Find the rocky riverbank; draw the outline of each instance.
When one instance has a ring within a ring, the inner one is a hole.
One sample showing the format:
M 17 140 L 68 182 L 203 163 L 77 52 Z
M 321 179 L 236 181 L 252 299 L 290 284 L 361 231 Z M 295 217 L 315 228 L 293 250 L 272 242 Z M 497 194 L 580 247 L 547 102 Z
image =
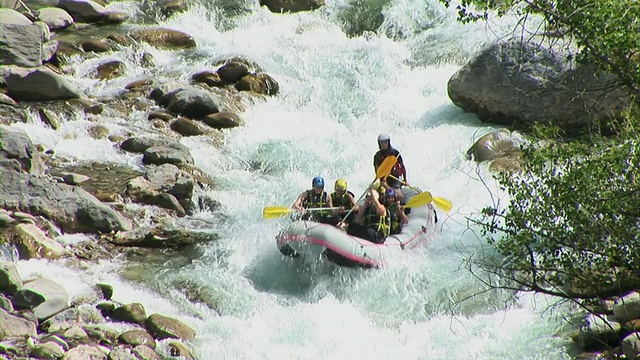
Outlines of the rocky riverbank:
M 190 74 L 156 72 L 157 59 L 145 48 L 149 46 L 189 58 L 197 55 L 198 44 L 190 34 L 156 26 L 155 19 L 169 17 L 190 7 L 187 1 L 143 1 L 133 13 L 109 10 L 109 2 L 84 0 L 40 0 L 26 3 L 4 0 L 0 4 L 0 184 L 0 254 L 11 253 L 0 265 L 0 355 L 8 358 L 129 359 L 153 359 L 174 356 L 193 357 L 189 342 L 198 337 L 193 325 L 161 314 L 147 314 L 141 303 L 119 303 L 112 300 L 113 289 L 107 284 L 96 284 L 93 295 L 79 298 L 70 296 L 64 285 L 44 277 L 22 278 L 11 260 L 46 259 L 68 262 L 69 266 L 90 266 L 97 261 L 146 252 L 167 257 L 159 249 L 180 253 L 198 244 L 217 240 L 215 232 L 190 230 L 175 225 L 175 219 L 220 206 L 206 191 L 217 187 L 210 174 L 197 167 L 190 149 L 181 140 L 197 136 L 216 148 L 224 141 L 225 130 L 245 124 L 240 114 L 249 107 L 279 94 L 280 84 L 251 59 L 230 55 L 207 59 L 207 66 Z M 566 69 L 538 75 L 535 63 L 528 72 L 520 71 L 534 48 L 520 54 L 519 44 L 509 43 L 489 48 L 483 58 L 507 59 L 486 68 L 482 55 L 464 68 L 450 81 L 450 95 L 456 104 L 487 119 L 498 113 L 505 124 L 515 119 L 525 123 L 560 116 L 561 121 L 575 117 L 572 111 L 560 114 L 549 106 L 543 115 L 511 99 L 513 86 L 531 89 L 532 97 L 553 95 L 553 103 L 567 104 L 584 92 L 580 88 L 557 97 L 542 79 L 570 72 Z M 637 324 L 640 314 L 640 296 L 634 295 L 600 301 L 596 309 L 603 317 L 587 317 L 582 331 L 574 335 L 577 342 L 593 354 L 612 348 L 630 358 L 638 357 Z M 79 161 L 62 156 L 33 141 L 31 135 L 11 124 L 35 124 L 56 131 L 81 118 L 87 137 L 109 142 L 114 152 L 139 158 L 137 166 Z M 518 147 L 505 132 L 482 140 L 468 155 L 478 161 L 491 160 L 497 169 L 518 169 Z M 274 12 L 313 10 L 323 1 L 287 1 L 269 0 L 261 2 Z M 486 83 L 499 83 L 505 72 L 512 74 L 505 93 L 487 91 Z M 111 89 L 108 95 L 93 96 L 77 78 Z M 87 234 L 87 240 L 68 245 L 57 239 L 73 233 Z M 624 92 L 612 97 L 607 109 L 625 110 Z M 584 127 L 586 119 L 566 122 L 571 129 Z M 589 106 L 602 95 L 596 92 L 583 102 Z M 215 300 L 204 300 L 205 305 L 215 308 Z M 186 289 L 188 299 L 199 296 Z M 478 76 L 478 70 L 487 68 L 485 76 Z M 507 103 L 510 116 L 502 116 Z M 595 82 L 592 87 L 603 88 L 601 82 Z M 558 64 L 551 61 L 546 70 Z

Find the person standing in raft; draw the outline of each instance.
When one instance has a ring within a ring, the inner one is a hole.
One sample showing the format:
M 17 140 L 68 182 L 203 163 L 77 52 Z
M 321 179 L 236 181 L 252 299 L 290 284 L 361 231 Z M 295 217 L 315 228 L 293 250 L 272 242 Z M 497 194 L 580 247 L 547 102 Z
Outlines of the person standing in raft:
M 312 189 L 306 190 L 300 194 L 292 206 L 292 208 L 302 213 L 301 220 L 308 220 L 323 223 L 328 223 L 332 220 L 329 217 L 330 213 L 329 210 L 309 211 L 304 211 L 307 209 L 333 207 L 331 198 L 324 190 L 324 179 L 318 176 L 313 178 L 312 183 Z
M 378 168 L 387 157 L 392 156 L 397 157 L 397 162 L 389 174 L 400 180 L 390 177 L 380 178 L 380 184 L 386 189 L 399 189 L 403 185 L 408 185 L 406 168 L 403 162 L 402 157 L 397 149 L 393 148 L 390 143 L 390 136 L 386 134 L 380 134 L 377 139 L 379 149 L 375 154 L 373 159 L 374 171 L 377 172 Z M 402 193 L 398 192 L 397 196 L 399 200 L 402 200 Z
M 356 203 L 355 196 L 351 191 L 347 190 L 347 183 L 345 179 L 338 179 L 335 183 L 334 188 L 334 192 L 330 194 L 331 202 L 334 207 L 339 207 L 339 209 L 334 211 L 330 223 L 342 227 L 340 222 L 347 224 L 352 221 L 358 208 Z M 343 220 L 343 218 L 348 211 L 354 208 L 347 218 Z
M 378 200 L 379 194 L 375 189 L 369 188 L 364 204 L 356 216 L 353 222 L 348 226 L 347 234 L 365 239 L 374 243 L 382 244 L 389 233 L 389 218 L 387 215 L 387 210 L 383 204 Z

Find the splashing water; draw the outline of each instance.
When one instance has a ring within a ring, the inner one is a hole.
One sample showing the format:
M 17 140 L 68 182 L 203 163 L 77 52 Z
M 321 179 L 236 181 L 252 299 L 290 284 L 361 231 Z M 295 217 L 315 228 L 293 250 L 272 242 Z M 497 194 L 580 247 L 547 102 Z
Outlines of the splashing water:
M 218 1 L 205 5 L 195 5 L 187 12 L 173 16 L 160 25 L 190 33 L 198 44 L 198 51 L 174 53 L 145 47 L 159 62 L 152 75 L 160 79 L 188 80 L 191 74 L 210 67 L 214 58 L 239 55 L 253 60 L 280 83 L 281 94 L 249 108 L 242 114 L 247 126 L 226 131 L 224 147 L 214 148 L 200 136 L 180 140 L 191 149 L 196 165 L 213 177 L 217 185 L 208 195 L 221 202 L 224 214 L 204 211 L 182 220 L 185 227 L 212 223 L 221 240 L 203 247 L 201 257 L 188 263 L 141 264 L 142 281 L 127 281 L 127 275 L 113 275 L 122 264 L 108 263 L 88 269 L 46 271 L 48 276 L 65 276 L 68 271 L 82 274 L 73 286 L 79 294 L 87 282 L 111 282 L 116 286 L 115 300 L 143 302 L 149 313 L 159 311 L 184 319 L 196 327 L 195 353 L 202 359 L 569 359 L 565 347 L 568 340 L 555 336 L 562 324 L 554 318 L 540 314 L 546 298 L 489 292 L 474 296 L 482 288 L 460 264 L 473 252 L 483 250 L 483 243 L 466 223 L 465 216 L 487 204 L 491 196 L 476 174 L 476 166 L 464 159 L 464 153 L 477 137 L 493 130 L 453 105 L 447 97 L 447 79 L 480 48 L 503 34 L 510 22 L 493 26 L 456 24 L 454 16 L 435 1 L 395 1 L 370 3 L 384 15 L 378 31 L 350 38 L 344 32 L 349 3 L 329 2 L 324 9 L 309 13 L 275 14 L 251 4 Z M 260 215 L 264 205 L 290 205 L 315 175 L 323 176 L 328 185 L 341 176 L 347 179 L 351 190 L 358 195 L 372 179 L 376 136 L 387 132 L 404 157 L 410 183 L 453 201 L 454 209 L 448 216 L 440 212 L 439 235 L 431 244 L 384 268 L 375 270 L 341 269 L 330 264 L 302 265 L 280 255 L 273 240 L 283 220 L 263 220 Z M 61 154 L 82 161 L 96 160 L 139 166 L 139 156 L 115 151 L 106 140 L 92 140 L 86 134 L 87 119 L 67 122 L 57 134 L 34 123 L 24 124 L 34 140 Z M 97 85 L 85 78 L 88 71 L 80 66 L 72 82 L 91 95 L 112 95 L 128 79 L 145 73 L 129 60 L 125 78 Z M 215 309 L 189 301 L 176 284 L 186 281 L 211 295 Z M 139 126 L 145 114 L 138 114 L 132 119 L 103 119 L 112 129 Z M 20 266 L 22 275 L 31 275 L 55 265 L 32 260 Z M 131 2 L 110 3 L 111 8 L 141 16 Z M 130 59 L 137 50 L 129 49 L 108 56 Z

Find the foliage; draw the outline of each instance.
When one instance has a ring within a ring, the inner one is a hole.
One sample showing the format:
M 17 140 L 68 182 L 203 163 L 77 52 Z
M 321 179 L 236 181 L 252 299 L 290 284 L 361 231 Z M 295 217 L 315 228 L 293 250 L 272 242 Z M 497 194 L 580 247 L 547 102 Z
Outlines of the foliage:
M 531 15 L 541 16 L 545 21 L 547 28 L 545 34 L 557 30 L 561 31 L 566 39 L 574 41 L 580 51 L 578 60 L 596 65 L 602 70 L 610 71 L 618 76 L 623 84 L 629 87 L 637 95 L 640 89 L 640 3 L 636 1 L 620 0 L 592 0 L 586 1 L 564 0 L 463 0 L 456 6 L 459 21 L 465 23 L 488 19 L 493 14 L 499 17 L 513 12 L 524 21 Z M 438 0 L 449 8 L 452 4 L 452 0 Z
M 543 292 L 564 297 L 584 298 L 617 294 L 639 286 L 633 275 L 640 267 L 640 223 L 640 179 L 636 179 L 640 157 L 639 141 L 631 136 L 623 140 L 610 138 L 592 137 L 585 141 L 557 142 L 551 147 L 533 143 L 523 147 L 523 171 L 518 174 L 500 173 L 497 177 L 502 190 L 506 192 L 511 200 L 507 207 L 486 207 L 479 218 L 471 220 L 480 225 L 484 236 L 504 258 L 496 267 L 486 263 L 480 265 L 502 275 L 507 274 L 515 281 L 517 289 Z M 546 136 L 550 135 L 549 128 L 545 128 Z M 633 132 L 628 128 L 625 133 Z

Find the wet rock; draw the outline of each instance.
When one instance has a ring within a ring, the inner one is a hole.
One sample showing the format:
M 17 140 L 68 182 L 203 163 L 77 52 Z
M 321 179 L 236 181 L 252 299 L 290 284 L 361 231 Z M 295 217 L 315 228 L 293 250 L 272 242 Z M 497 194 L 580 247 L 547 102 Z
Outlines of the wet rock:
M 152 314 L 147 319 L 144 324 L 147 330 L 157 339 L 176 338 L 190 341 L 194 339 L 196 334 L 194 330 L 179 320 L 159 314 Z
M 83 110 L 86 114 L 90 114 L 97 115 L 102 114 L 102 113 L 104 109 L 104 105 L 100 104 L 96 104 L 85 107 Z
M 65 360 L 85 360 L 89 359 L 94 360 L 100 360 L 107 359 L 107 355 L 99 348 L 97 346 L 85 345 L 79 345 L 79 346 L 69 350 L 64 357 Z
M 240 116 L 234 113 L 228 112 L 218 112 L 220 113 L 210 114 L 204 117 L 201 121 L 213 128 L 219 129 L 228 128 L 232 128 L 244 125 L 244 122 Z
M 112 46 L 110 42 L 105 39 L 86 39 L 81 41 L 79 45 L 83 51 L 88 52 L 93 52 L 98 53 L 107 52 L 112 50 Z
M 109 134 L 109 129 L 105 126 L 101 124 L 95 124 L 90 126 L 87 130 L 87 131 L 89 135 L 90 136 L 95 139 L 106 139 Z
M 148 120 L 150 120 L 159 119 L 165 122 L 167 122 L 171 121 L 174 117 L 172 114 L 164 112 L 156 111 L 151 111 L 148 116 Z
M 114 291 L 112 285 L 100 283 L 95 285 L 99 290 L 104 300 L 111 300 Z
M 131 82 L 126 85 L 124 89 L 131 90 L 136 90 L 145 88 L 151 85 L 153 85 L 153 79 L 149 78 L 143 78 Z
M 73 346 L 77 346 L 78 344 L 88 342 L 89 338 L 88 334 L 78 325 L 74 325 L 64 331 L 61 335 Z
M 77 21 L 90 23 L 100 21 L 107 11 L 103 6 L 95 2 L 88 0 L 60 0 L 58 6 L 66 11 Z
M 14 311 L 14 309 L 10 299 L 5 296 L 6 295 L 0 294 L 0 309 L 2 309 L 10 313 Z
M 183 116 L 195 119 L 199 119 L 209 114 L 219 112 L 220 105 L 218 100 L 215 96 L 203 89 L 191 88 L 186 89 L 178 89 L 165 94 L 160 98 L 159 103 L 162 106 L 166 107 L 169 111 L 183 115 Z
M 21 223 L 0 232 L 0 236 L 16 246 L 18 250 L 19 258 L 24 260 L 28 259 L 37 258 L 57 259 L 66 254 L 64 246 L 55 240 L 51 239 L 45 232 L 32 223 Z
M 38 114 L 40 119 L 44 124 L 49 126 L 50 128 L 54 130 L 58 130 L 60 127 L 60 122 L 56 114 L 46 109 L 42 108 L 38 109 Z
M 512 135 L 510 131 L 506 129 L 492 132 L 483 136 L 475 142 L 473 146 L 468 149 L 466 153 L 468 160 L 473 160 L 477 162 L 489 161 L 499 158 L 521 153 L 520 144 Z
M 220 78 L 228 83 L 235 83 L 239 81 L 243 77 L 249 74 L 249 69 L 244 63 L 232 61 L 223 65 L 216 71 Z
M 120 335 L 119 341 L 125 344 L 132 345 L 132 346 L 145 345 L 155 350 L 156 344 L 155 339 L 145 330 L 134 329 L 125 332 Z
M 138 345 L 133 349 L 133 353 L 141 360 L 161 360 L 162 358 L 161 356 L 156 353 L 153 349 L 145 345 Z
M 163 208 L 175 211 L 177 216 L 182 217 L 187 215 L 186 211 L 175 196 L 165 193 L 160 193 L 146 197 L 144 203 L 151 205 L 155 205 Z
M 42 344 L 36 345 L 31 351 L 29 355 L 32 357 L 39 359 L 57 359 L 62 358 L 65 352 L 61 346 L 55 342 L 50 341 Z
M 260 5 L 265 6 L 272 12 L 276 13 L 289 12 L 296 12 L 309 11 L 317 9 L 324 6 L 324 0 L 260 0 Z
M 228 85 L 228 82 L 222 79 L 220 75 L 216 72 L 211 71 L 207 70 L 205 71 L 199 72 L 192 75 L 192 80 L 195 82 L 201 82 L 206 84 L 212 87 L 220 87 Z
M 33 69 L 24 69 L 18 68 L 11 70 L 6 79 L 7 88 L 11 97 L 20 101 L 41 101 L 62 100 L 80 97 L 80 92 L 63 77 L 57 74 L 46 67 L 40 67 Z
M 102 64 L 97 67 L 98 78 L 102 80 L 110 79 L 121 76 L 125 73 L 126 69 L 125 65 L 122 61 L 118 60 L 115 60 Z
M 97 325 L 85 324 L 83 328 L 90 338 L 96 341 L 101 344 L 113 345 L 117 343 L 117 340 L 119 335 L 119 331 L 114 329 L 105 327 L 101 325 Z
M 141 57 L 140 60 L 140 65 L 145 68 L 152 68 L 156 67 L 156 62 L 152 54 L 148 53 L 149 52 L 144 52 Z
M 120 24 L 125 22 L 129 19 L 129 15 L 127 13 L 114 11 L 112 12 L 107 12 L 103 17 L 101 20 L 102 23 L 107 24 Z
M 14 295 L 23 284 L 19 274 L 16 267 L 14 263 L 4 261 L 0 263 L 0 292 L 11 295 Z
M 182 343 L 177 341 L 171 341 L 167 344 L 168 346 L 169 354 L 174 357 L 180 357 L 186 360 L 192 360 L 194 359 L 192 354 L 188 347 Z
M 110 317 L 118 306 L 118 305 L 112 302 L 103 302 L 98 304 L 97 303 L 96 307 L 101 313 L 104 317 Z
M 252 74 L 246 75 L 240 79 L 236 85 L 236 89 L 240 91 L 250 91 L 261 94 L 268 95 L 276 95 L 279 91 L 279 85 L 272 77 L 265 73 L 258 73 L 256 74 Z
M 155 47 L 180 48 L 191 48 L 196 47 L 196 42 L 190 35 L 180 31 L 170 29 L 156 28 L 142 28 L 134 30 L 130 34 L 130 36 L 137 41 L 146 42 Z
M 175 131 L 184 136 L 196 136 L 203 135 L 205 132 L 197 123 L 191 120 L 184 118 L 179 118 L 170 124 L 170 128 Z
M 25 210 L 35 215 L 40 215 L 52 220 L 67 233 L 84 232 L 90 233 L 118 231 L 131 228 L 131 223 L 114 210 L 101 202 L 82 188 L 65 184 L 54 183 L 45 178 L 38 177 L 12 171 L 0 171 L 0 207 L 11 210 Z
M 63 332 L 76 326 L 80 326 L 81 327 L 88 324 L 101 324 L 106 322 L 100 311 L 89 305 L 82 305 L 76 308 L 69 308 L 44 321 L 40 324 L 40 328 L 45 332 L 52 333 Z
M 158 0 L 158 6 L 159 4 L 161 14 L 167 17 L 169 17 L 174 14 L 188 10 L 188 2 L 185 0 Z
M 47 334 L 43 335 L 41 334 L 39 335 L 40 337 L 39 342 L 43 343 L 46 342 L 53 342 L 59 345 L 64 351 L 68 351 L 71 347 L 67 341 L 59 336 L 55 334 Z
M 630 333 L 623 338 L 621 346 L 623 352 L 627 359 L 636 359 L 640 358 L 640 332 L 636 331 Z
M 140 227 L 134 230 L 115 234 L 109 241 L 115 245 L 124 246 L 135 246 L 151 248 L 180 248 L 197 244 L 209 242 L 219 238 L 216 234 L 200 231 L 195 231 L 182 228 L 178 229 L 171 229 L 163 225 L 159 225 L 151 228 L 145 227 Z
M 38 10 L 38 19 L 48 25 L 51 31 L 64 29 L 68 27 L 74 23 L 74 19 L 69 13 L 64 10 L 60 8 L 54 7 L 46 7 Z
M 20 165 L 20 169 L 26 172 L 34 174 L 43 174 L 45 167 L 44 162 L 38 151 L 27 134 L 23 130 L 16 128 L 3 125 L 0 125 L 0 159 L 16 159 Z
M 66 290 L 54 281 L 44 278 L 40 278 L 27 282 L 18 290 L 13 299 L 13 303 L 16 308 L 26 309 L 33 308 L 33 312 L 37 319 L 41 320 L 46 319 L 63 310 L 68 306 L 69 296 Z
M 142 162 L 145 164 L 153 164 L 157 165 L 168 164 L 193 164 L 194 160 L 190 154 L 172 147 L 164 146 L 156 146 L 148 148 L 144 152 Z
M 87 181 L 91 180 L 91 178 L 87 176 L 79 174 L 67 172 L 65 172 L 61 174 L 63 177 L 64 182 L 70 185 L 79 185 Z
M 118 308 L 113 312 L 111 316 L 112 318 L 120 321 L 133 323 L 140 324 L 144 324 L 147 317 L 146 312 L 142 304 L 138 303 L 133 303 L 129 304 L 126 304 Z
M 188 153 L 190 149 L 177 141 L 167 137 L 135 136 L 137 137 L 132 137 L 123 142 L 120 146 L 121 149 L 126 151 L 140 153 L 144 153 L 148 148 L 155 147 L 170 147 L 175 149 L 181 151 Z
M 18 105 L 18 103 L 13 99 L 7 95 L 3 93 L 0 93 L 0 104 L 8 105 L 13 107 L 17 107 Z
M 34 323 L 25 319 L 18 317 L 12 315 L 8 313 L 3 309 L 0 309 L 0 339 L 4 339 L 18 337 L 22 337 L 26 336 L 35 337 L 36 335 L 36 327 Z

